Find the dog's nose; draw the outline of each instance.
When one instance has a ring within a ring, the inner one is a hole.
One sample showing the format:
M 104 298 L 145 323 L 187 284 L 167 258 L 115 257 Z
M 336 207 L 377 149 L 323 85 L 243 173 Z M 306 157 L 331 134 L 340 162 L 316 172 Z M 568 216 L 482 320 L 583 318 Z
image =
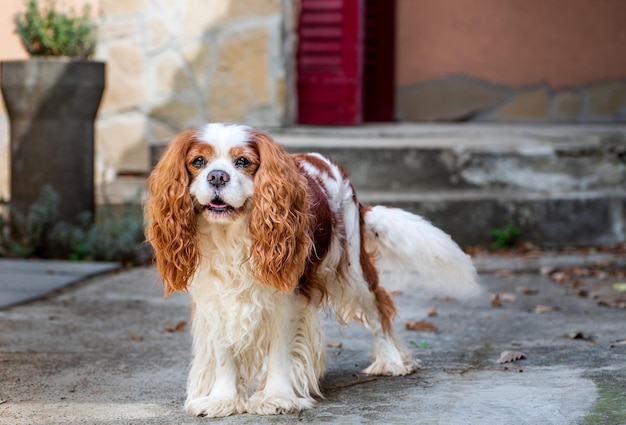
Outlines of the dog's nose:
M 229 174 L 224 171 L 220 170 L 215 170 L 208 173 L 207 179 L 210 185 L 216 188 L 219 188 L 225 185 L 230 179 Z

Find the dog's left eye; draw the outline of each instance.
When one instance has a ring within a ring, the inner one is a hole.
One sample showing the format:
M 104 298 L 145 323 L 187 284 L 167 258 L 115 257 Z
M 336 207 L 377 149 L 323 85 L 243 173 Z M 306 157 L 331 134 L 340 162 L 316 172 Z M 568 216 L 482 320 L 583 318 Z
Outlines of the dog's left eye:
M 235 165 L 237 167 L 244 168 L 250 165 L 250 161 L 246 158 L 245 157 L 241 157 L 237 159 L 236 158 Z
M 196 168 L 202 168 L 205 164 L 206 162 L 204 158 L 202 157 L 197 157 L 190 163 Z

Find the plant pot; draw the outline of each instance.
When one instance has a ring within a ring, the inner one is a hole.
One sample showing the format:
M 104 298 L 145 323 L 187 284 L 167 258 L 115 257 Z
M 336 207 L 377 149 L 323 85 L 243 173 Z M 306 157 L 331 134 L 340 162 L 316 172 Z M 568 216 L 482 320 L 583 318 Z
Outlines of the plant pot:
M 1 86 L 10 122 L 11 197 L 10 201 L 11 213 L 26 216 L 31 205 L 37 200 L 45 186 L 50 186 L 59 196 L 57 215 L 59 220 L 75 223 L 86 213 L 94 215 L 94 122 L 105 84 L 105 64 L 101 62 L 60 58 L 34 58 L 22 61 L 5 61 L 1 63 Z

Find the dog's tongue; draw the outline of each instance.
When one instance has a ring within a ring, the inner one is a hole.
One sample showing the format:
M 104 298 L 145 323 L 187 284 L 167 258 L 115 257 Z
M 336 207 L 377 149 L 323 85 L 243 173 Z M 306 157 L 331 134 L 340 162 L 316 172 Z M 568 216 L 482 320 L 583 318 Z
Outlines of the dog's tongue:
M 216 208 L 219 209 L 227 207 L 227 205 L 223 200 L 219 199 L 217 199 L 210 201 L 209 204 L 212 208 Z

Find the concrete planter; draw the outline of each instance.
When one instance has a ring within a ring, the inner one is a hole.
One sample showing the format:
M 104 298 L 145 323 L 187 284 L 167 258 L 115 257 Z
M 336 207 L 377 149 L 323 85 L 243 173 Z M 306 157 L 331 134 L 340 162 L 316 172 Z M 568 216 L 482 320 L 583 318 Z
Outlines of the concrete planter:
M 26 215 L 30 206 L 36 201 L 45 185 L 50 185 L 59 195 L 58 218 L 63 221 L 75 222 L 82 213 L 94 213 L 94 122 L 105 84 L 105 64 L 101 62 L 77 60 L 66 58 L 34 58 L 24 61 L 6 61 L 1 63 L 1 86 L 10 122 L 11 172 L 11 211 Z

